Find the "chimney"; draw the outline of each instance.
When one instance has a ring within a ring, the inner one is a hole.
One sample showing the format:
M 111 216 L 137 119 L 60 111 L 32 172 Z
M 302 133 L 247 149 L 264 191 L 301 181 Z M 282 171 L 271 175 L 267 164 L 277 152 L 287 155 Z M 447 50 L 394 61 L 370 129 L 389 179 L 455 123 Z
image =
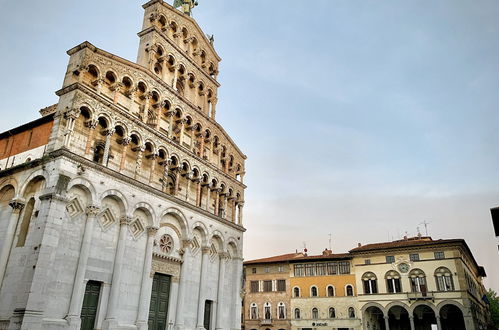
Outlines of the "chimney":
M 362 245 L 359 241 L 358 246 L 359 247 L 363 246 Z
M 328 256 L 332 254 L 332 250 L 326 248 L 322 253 L 323 256 Z
M 404 240 L 408 240 L 408 236 L 406 234 L 403 238 Z

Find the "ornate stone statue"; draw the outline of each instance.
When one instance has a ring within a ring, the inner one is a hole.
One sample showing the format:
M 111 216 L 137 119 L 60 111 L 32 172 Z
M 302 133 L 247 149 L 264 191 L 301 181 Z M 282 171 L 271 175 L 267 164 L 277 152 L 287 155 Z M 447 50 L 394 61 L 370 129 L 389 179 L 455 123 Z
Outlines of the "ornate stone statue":
M 182 7 L 182 10 L 186 15 L 191 16 L 192 10 L 194 7 L 198 5 L 198 2 L 194 0 L 174 0 L 173 7 L 178 8 L 178 7 Z

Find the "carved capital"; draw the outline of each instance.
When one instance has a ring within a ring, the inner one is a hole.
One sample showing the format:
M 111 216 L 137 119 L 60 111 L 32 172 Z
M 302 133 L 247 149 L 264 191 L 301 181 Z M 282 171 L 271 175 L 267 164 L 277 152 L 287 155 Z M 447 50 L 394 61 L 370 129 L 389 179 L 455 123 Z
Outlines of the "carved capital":
M 131 138 L 129 137 L 124 137 L 121 141 L 121 145 L 126 146 L 130 144 L 131 140 Z
M 75 108 L 77 109 L 72 109 L 65 112 L 64 114 L 64 118 L 69 119 L 77 119 L 79 116 L 81 112 L 80 109 Z
M 104 135 L 108 136 L 112 136 L 115 132 L 115 131 L 114 127 L 113 129 L 107 129 L 104 133 Z
M 148 236 L 155 236 L 159 228 L 154 226 L 148 226 L 147 228 L 147 232 Z
M 122 226 L 129 225 L 133 220 L 133 218 L 128 216 L 124 216 L 120 217 L 120 225 Z
M 14 213 L 18 213 L 21 212 L 25 205 L 25 202 L 19 199 L 14 199 L 9 202 L 9 206 L 11 206 L 13 210 L 12 212 Z
M 210 253 L 211 249 L 209 246 L 203 246 L 201 249 L 201 250 L 203 254 L 207 254 Z
M 237 204 L 239 208 L 243 208 L 245 203 L 244 201 L 239 201 L 241 202 L 237 202 L 239 203 Z
M 100 212 L 100 208 L 94 205 L 91 205 L 86 208 L 86 212 L 87 216 L 97 216 Z
M 182 245 L 182 249 L 186 249 L 190 247 L 193 241 L 192 239 L 183 239 L 181 242 Z
M 94 119 L 91 119 L 87 121 L 86 120 L 85 125 L 86 127 L 92 129 L 96 129 L 96 128 L 98 124 L 98 120 Z

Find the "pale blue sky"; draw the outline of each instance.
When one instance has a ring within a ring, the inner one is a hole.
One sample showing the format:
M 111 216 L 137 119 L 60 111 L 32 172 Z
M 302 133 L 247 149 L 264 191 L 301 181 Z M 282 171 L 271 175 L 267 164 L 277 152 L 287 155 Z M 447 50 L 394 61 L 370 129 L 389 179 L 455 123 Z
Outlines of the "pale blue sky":
M 249 259 L 294 251 L 306 243 L 311 253 L 320 253 L 328 244 L 328 233 L 332 234 L 334 251 L 341 252 L 353 248 L 359 242 L 365 243 L 397 238 L 406 231 L 412 236 L 423 219 L 430 222 L 430 234 L 435 238 L 464 238 L 488 273 L 488 284 L 499 290 L 499 256 L 490 218 L 489 207 L 499 206 L 499 7 L 498 1 L 388 1 L 332 0 L 272 2 L 260 0 L 200 0 L 194 15 L 206 33 L 214 33 L 216 49 L 222 58 L 217 118 L 248 156 L 247 171 L 245 258 Z M 24 1 L 0 0 L 0 68 L 3 84 L 0 90 L 1 131 L 36 118 L 38 109 L 57 102 L 54 92 L 60 88 L 68 59 L 65 51 L 85 40 L 127 59 L 135 60 L 142 19 L 142 2 L 117 0 L 97 1 L 38 0 Z

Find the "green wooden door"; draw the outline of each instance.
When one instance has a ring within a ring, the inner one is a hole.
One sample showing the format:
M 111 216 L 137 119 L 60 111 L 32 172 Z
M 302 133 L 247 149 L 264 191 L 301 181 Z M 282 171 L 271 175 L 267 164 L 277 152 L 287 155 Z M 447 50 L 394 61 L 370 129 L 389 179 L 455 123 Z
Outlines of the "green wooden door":
M 81 330 L 93 330 L 94 328 L 97 311 L 101 286 L 101 282 L 92 281 L 88 281 L 86 287 L 85 291 L 83 304 L 81 312 Z
M 205 301 L 204 316 L 204 327 L 206 330 L 210 330 L 211 328 L 211 324 L 212 306 L 213 302 L 211 300 L 207 300 Z
M 167 325 L 168 307 L 170 288 L 171 277 L 167 275 L 159 274 L 154 274 L 153 281 L 152 290 L 150 303 L 149 316 L 149 330 L 162 330 L 166 329 Z

